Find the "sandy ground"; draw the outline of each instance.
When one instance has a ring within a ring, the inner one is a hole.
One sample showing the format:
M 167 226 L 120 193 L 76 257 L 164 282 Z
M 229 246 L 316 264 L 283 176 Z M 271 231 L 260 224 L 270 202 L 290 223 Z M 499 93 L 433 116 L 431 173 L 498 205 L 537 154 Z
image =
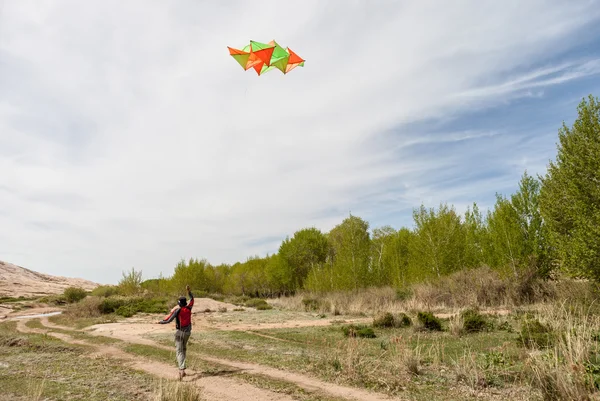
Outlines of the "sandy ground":
M 69 278 L 49 275 L 40 273 L 12 264 L 6 262 L 0 261 L 0 296 L 8 296 L 17 298 L 21 296 L 26 297 L 50 295 L 63 293 L 65 289 L 72 286 L 76 287 L 80 287 L 86 290 L 91 290 L 100 285 L 87 280 L 76 278 Z
M 328 383 L 314 377 L 257 364 L 200 355 L 201 359 L 226 366 L 235 371 L 242 371 L 252 374 L 258 374 L 292 383 L 310 392 L 321 392 L 347 400 L 388 401 L 393 399 L 386 395 L 355 388 Z M 249 308 L 243 312 L 221 313 L 220 316 L 236 313 L 243 313 L 247 319 L 240 319 L 236 322 L 218 322 L 218 314 L 203 313 L 202 310 L 208 308 L 215 310 L 225 307 L 226 304 L 210 299 L 196 299 L 194 322 L 194 330 L 244 330 L 285 327 L 326 326 L 339 319 L 316 319 L 307 314 L 305 319 L 290 320 L 281 322 L 269 322 L 269 316 Z M 209 400 L 288 401 L 294 399 L 287 395 L 262 389 L 232 377 L 220 376 L 202 377 L 200 373 L 188 370 L 189 376 L 183 379 L 201 387 L 204 394 Z M 168 347 L 157 343 L 152 339 L 152 335 L 161 333 L 165 334 L 174 332 L 173 325 L 158 325 L 156 316 L 146 315 L 128 319 L 122 322 L 95 325 L 83 330 L 89 334 L 116 338 L 129 343 L 142 344 L 173 351 L 173 347 Z M 176 379 L 177 371 L 173 365 L 158 362 L 127 353 L 119 348 L 102 345 L 94 345 L 95 351 L 88 357 L 108 357 L 121 359 L 130 366 L 162 378 Z M 52 332 L 52 329 L 74 330 L 71 328 L 59 326 L 42 317 L 40 321 L 48 329 L 32 329 L 25 325 L 27 319 L 17 319 L 17 329 L 24 332 L 43 332 L 73 344 L 87 344 L 83 341 L 75 339 L 63 333 Z M 49 311 L 49 308 L 35 308 L 19 314 L 36 314 L 42 311 Z M 259 316 L 267 322 L 246 323 L 248 319 L 260 320 Z M 364 321 L 369 319 L 345 320 L 345 322 Z M 11 314 L 8 319 L 16 318 L 16 314 Z

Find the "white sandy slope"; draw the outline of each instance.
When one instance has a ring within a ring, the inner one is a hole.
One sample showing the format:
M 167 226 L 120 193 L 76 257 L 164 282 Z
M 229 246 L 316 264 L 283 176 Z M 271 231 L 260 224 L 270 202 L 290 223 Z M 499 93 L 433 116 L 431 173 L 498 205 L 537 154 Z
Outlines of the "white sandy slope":
M 21 296 L 28 297 L 61 294 L 67 287 L 80 287 L 86 290 L 91 290 L 97 287 L 99 284 L 86 280 L 78 278 L 71 278 L 55 276 L 40 273 L 9 263 L 0 261 L 0 296 L 4 296 L 17 297 Z

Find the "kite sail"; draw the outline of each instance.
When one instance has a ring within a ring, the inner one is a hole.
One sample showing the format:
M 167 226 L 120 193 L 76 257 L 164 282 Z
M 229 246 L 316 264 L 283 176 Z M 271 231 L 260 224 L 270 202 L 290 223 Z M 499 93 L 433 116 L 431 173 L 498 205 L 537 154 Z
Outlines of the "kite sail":
M 252 41 L 241 50 L 228 47 L 231 56 L 246 70 L 253 68 L 259 76 L 271 70 L 276 69 L 280 70 L 283 74 L 287 74 L 293 69 L 299 66 L 304 66 L 305 60 L 299 56 L 289 48 L 283 48 L 273 40 L 268 43 L 263 43 Z

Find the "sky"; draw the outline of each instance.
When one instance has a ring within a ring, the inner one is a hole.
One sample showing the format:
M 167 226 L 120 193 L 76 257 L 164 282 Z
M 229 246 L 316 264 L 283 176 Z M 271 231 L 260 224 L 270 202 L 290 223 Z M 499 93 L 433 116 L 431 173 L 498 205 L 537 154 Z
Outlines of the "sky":
M 576 119 L 577 105 L 587 95 L 600 96 L 600 1 L 408 1 L 370 0 L 140 1 L 0 0 L 0 260 L 48 274 L 84 278 L 101 283 L 117 283 L 123 271 L 141 269 L 145 278 L 171 274 L 179 259 L 200 258 L 214 264 L 231 263 L 276 252 L 282 240 L 303 227 L 317 227 L 326 233 L 351 213 L 368 221 L 371 227 L 412 227 L 412 208 L 450 203 L 461 213 L 475 201 L 482 210 L 493 207 L 496 193 L 513 194 L 523 173 L 542 174 L 555 155 L 559 127 Z M 252 40 L 267 42 L 273 39 L 305 58 L 306 64 L 285 75 L 275 70 L 261 76 L 242 69 L 229 54 L 227 47 L 242 48 Z

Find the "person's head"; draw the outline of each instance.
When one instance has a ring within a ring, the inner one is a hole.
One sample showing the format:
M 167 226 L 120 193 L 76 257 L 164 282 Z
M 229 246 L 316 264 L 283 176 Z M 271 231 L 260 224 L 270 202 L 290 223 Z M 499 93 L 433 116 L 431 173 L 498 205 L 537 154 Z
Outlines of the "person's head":
M 182 307 L 187 305 L 187 301 L 186 297 L 180 297 L 178 301 L 178 305 Z

